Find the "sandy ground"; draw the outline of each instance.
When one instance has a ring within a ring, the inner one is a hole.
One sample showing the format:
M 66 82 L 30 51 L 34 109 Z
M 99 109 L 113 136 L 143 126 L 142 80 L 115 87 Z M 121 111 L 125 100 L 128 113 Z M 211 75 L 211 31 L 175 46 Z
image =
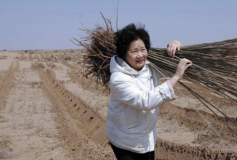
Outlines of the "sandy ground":
M 14 76 L 16 79 L 12 84 L 4 102 L 4 104 L 1 108 L 1 122 L 0 124 L 1 128 L 0 135 L 1 141 L 5 142 L 0 144 L 5 145 L 4 148 L 0 148 L 0 158 L 9 159 L 68 159 L 64 158 L 67 152 L 65 150 L 62 146 L 62 142 L 55 138 L 58 133 L 56 124 L 54 121 L 55 113 L 53 113 L 51 109 L 52 105 L 49 100 L 45 96 L 41 88 L 42 83 L 38 74 L 37 71 L 32 71 L 31 67 L 31 62 L 20 62 L 20 70 L 15 73 Z
M 109 91 L 102 86 L 96 84 L 96 81 L 83 77 L 84 71 L 82 63 L 83 52 L 78 50 L 67 54 L 59 51 L 39 51 L 32 54 L 25 52 L 0 52 L 0 127 L 0 159 L 99 159 L 115 159 L 105 134 L 105 120 L 109 104 L 110 96 Z M 185 99 L 176 89 L 177 100 L 165 104 L 160 107 L 159 117 L 157 125 L 158 129 L 158 139 L 156 149 L 156 159 L 219 159 L 237 159 L 236 152 L 237 137 L 227 127 L 214 116 L 212 112 L 186 91 L 180 86 L 175 86 L 182 92 L 212 126 L 217 130 L 224 140 L 217 136 L 191 105 Z M 236 106 L 223 98 L 193 84 L 186 82 L 186 84 L 224 111 L 230 117 L 236 121 L 237 117 Z M 237 126 L 227 121 L 227 123 L 237 131 Z M 72 59 L 64 60 L 69 57 Z

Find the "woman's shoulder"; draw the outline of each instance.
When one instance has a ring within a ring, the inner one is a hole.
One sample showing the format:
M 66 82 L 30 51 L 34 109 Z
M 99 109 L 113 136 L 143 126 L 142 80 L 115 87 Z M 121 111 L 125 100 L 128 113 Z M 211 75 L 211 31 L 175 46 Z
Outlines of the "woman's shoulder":
M 130 75 L 126 74 L 122 72 L 114 72 L 113 74 L 112 72 L 110 79 L 110 83 L 119 82 L 126 82 L 133 81 L 133 77 Z

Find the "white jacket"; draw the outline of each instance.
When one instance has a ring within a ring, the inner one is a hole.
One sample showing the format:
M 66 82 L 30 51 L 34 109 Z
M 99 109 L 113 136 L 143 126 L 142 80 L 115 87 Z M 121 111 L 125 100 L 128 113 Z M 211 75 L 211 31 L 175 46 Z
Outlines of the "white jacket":
M 106 131 L 108 139 L 112 144 L 118 147 L 123 149 L 128 150 L 139 153 L 144 153 L 154 151 L 157 135 L 157 127 L 156 127 L 158 116 L 158 111 L 159 107 L 163 102 L 174 99 L 176 98 L 175 94 L 169 80 L 159 85 L 159 74 L 155 69 L 148 65 L 148 60 L 142 69 L 143 70 L 138 71 L 129 66 L 124 60 L 116 56 L 112 56 L 110 64 L 110 72 L 112 73 L 110 79 L 110 88 L 111 92 L 110 105 L 107 115 L 106 125 L 107 125 Z

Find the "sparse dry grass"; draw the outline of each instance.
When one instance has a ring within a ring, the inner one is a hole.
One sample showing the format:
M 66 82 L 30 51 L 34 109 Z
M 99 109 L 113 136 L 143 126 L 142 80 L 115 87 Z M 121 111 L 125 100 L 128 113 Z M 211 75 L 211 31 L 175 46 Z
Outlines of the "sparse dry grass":
M 188 129 L 186 128 L 185 127 L 178 124 L 177 125 L 177 120 L 172 118 L 172 116 L 166 116 L 163 118 L 159 120 L 161 121 L 163 125 L 162 130 L 164 130 L 164 132 L 170 132 L 175 133 L 179 131 L 185 131 Z
M 46 66 L 42 63 L 38 63 L 36 62 L 31 64 L 31 68 L 35 70 L 36 69 L 40 68 L 44 69 L 45 67 Z
M 52 57 L 48 57 L 44 59 L 47 61 L 51 61 L 52 59 Z
M 23 107 L 23 104 L 22 103 L 18 109 L 18 114 L 19 112 Z
M 25 118 L 24 125 L 24 129 L 30 129 L 34 128 L 34 119 L 33 121 L 32 117 L 28 118 Z
M 41 125 L 39 126 L 35 129 L 35 132 L 36 134 L 41 132 L 45 130 L 45 128 Z
M 12 129 L 16 129 L 18 127 L 23 125 L 17 121 L 12 120 L 11 123 L 11 125 L 10 125 Z
M 26 60 L 27 58 L 27 56 L 23 56 L 22 59 L 22 60 Z
M 48 62 L 46 63 L 49 68 L 55 68 L 56 67 L 54 63 L 52 62 Z
M 3 122 L 5 122 L 5 117 L 1 115 L 0 116 L 0 123 Z
M 64 84 L 65 82 L 65 80 L 60 80 L 60 82 L 59 80 L 60 84 Z
M 32 111 L 30 113 L 34 114 L 38 114 L 39 113 L 37 109 L 37 104 L 35 104 L 34 102 L 30 105 L 28 105 L 28 109 Z
M 214 149 L 221 149 L 225 148 L 227 150 L 233 151 L 234 147 L 237 151 L 237 146 L 236 144 L 231 142 L 226 139 L 224 134 L 224 130 L 222 126 L 218 125 L 219 126 L 215 126 L 215 127 L 217 131 L 225 140 L 224 142 L 210 127 L 206 127 L 199 131 L 197 137 L 192 143 L 196 144 L 200 144 L 205 147 L 210 147 Z
M 9 112 L 13 112 L 14 108 L 14 106 L 15 100 L 14 100 L 11 105 L 9 111 Z
M 193 142 L 194 143 L 201 144 L 205 146 L 210 144 L 210 141 L 214 143 L 215 144 L 217 144 L 221 142 L 220 138 L 210 127 L 206 126 L 206 127 L 199 131 L 198 136 Z M 224 134 L 223 130 L 221 126 L 220 125 L 218 129 L 217 127 L 217 130 L 221 136 L 224 136 Z
M 37 85 L 43 82 L 36 81 L 32 81 L 34 82 L 30 82 L 30 85 Z
M 1 56 L 0 59 L 7 59 L 7 56 Z
M 54 136 L 54 135 L 51 131 L 47 130 L 44 130 L 43 135 L 44 135 L 49 138 L 55 137 Z
M 38 86 L 39 89 L 40 87 L 43 83 L 42 81 L 33 81 L 31 82 L 27 82 L 26 85 L 30 85 L 30 88 L 34 88 Z
M 0 148 L 0 159 L 12 158 L 14 154 L 13 153 L 11 148 Z
M 13 157 L 14 153 L 13 155 L 13 151 L 10 147 L 11 143 L 9 139 L 11 137 L 4 135 L 2 137 L 1 135 L 0 148 L 0 159 L 4 159 Z
M 45 67 L 43 63 L 38 63 L 38 67 L 41 68 L 43 68 L 44 70 Z

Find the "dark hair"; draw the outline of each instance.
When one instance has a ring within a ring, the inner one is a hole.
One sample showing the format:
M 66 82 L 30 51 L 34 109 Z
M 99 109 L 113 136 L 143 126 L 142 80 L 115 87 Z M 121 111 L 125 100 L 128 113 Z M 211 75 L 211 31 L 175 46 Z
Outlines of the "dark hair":
M 148 52 L 149 52 L 150 46 L 150 37 L 148 33 L 144 28 L 146 27 L 141 25 L 141 24 L 138 26 L 133 23 L 131 23 L 115 33 L 116 37 L 115 38 L 115 43 L 117 52 L 117 56 L 121 58 L 125 58 L 127 52 L 131 43 L 135 40 L 140 39 L 143 41 Z

